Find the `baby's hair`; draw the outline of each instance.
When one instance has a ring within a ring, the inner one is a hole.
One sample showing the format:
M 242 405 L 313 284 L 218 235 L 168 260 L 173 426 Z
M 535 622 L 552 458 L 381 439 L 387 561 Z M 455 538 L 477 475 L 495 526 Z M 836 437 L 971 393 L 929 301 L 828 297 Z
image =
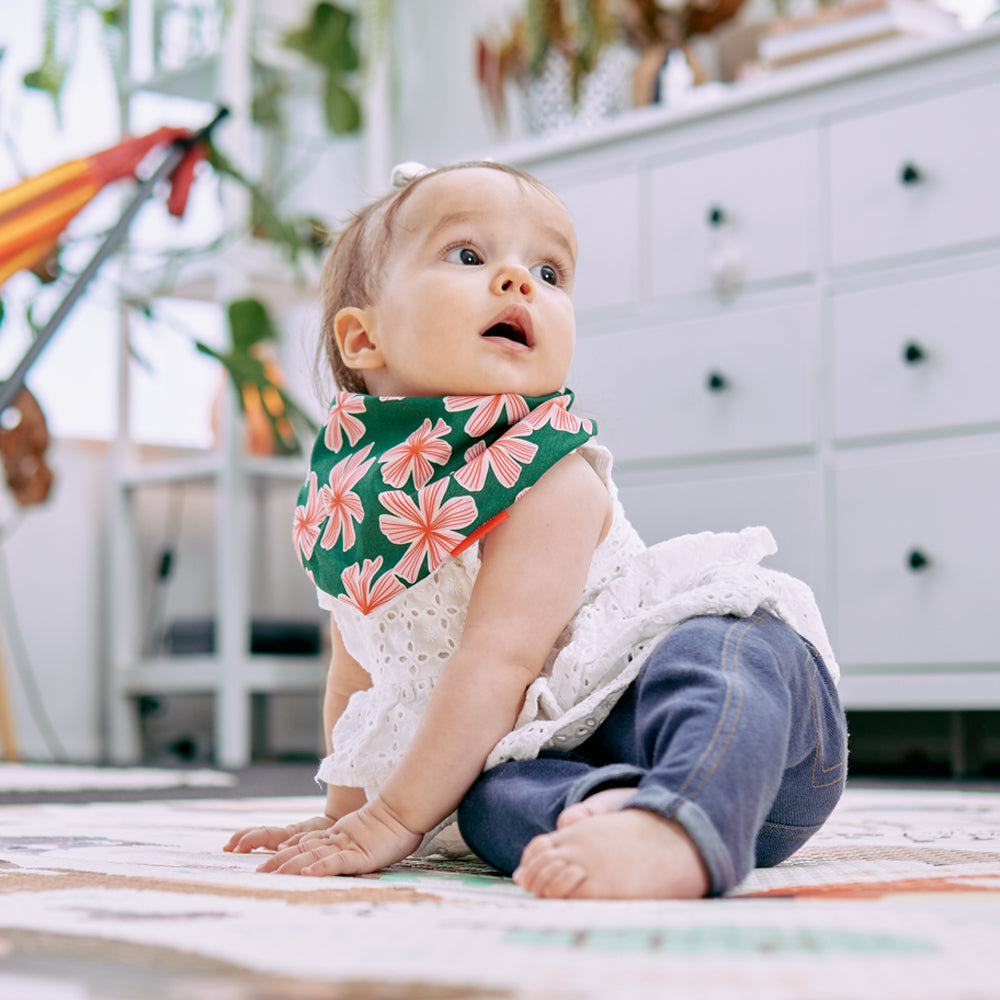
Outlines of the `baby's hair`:
M 334 322 L 339 310 L 348 307 L 367 308 L 376 300 L 394 236 L 393 223 L 401 207 L 417 188 L 431 178 L 457 170 L 477 168 L 493 169 L 514 177 L 517 181 L 554 196 L 541 182 L 515 167 L 491 161 L 471 161 L 420 172 L 400 188 L 370 203 L 359 210 L 336 236 L 324 264 L 321 283 L 322 323 L 319 350 L 326 353 L 337 387 L 350 392 L 367 393 L 367 388 L 361 373 L 345 366 L 334 334 Z

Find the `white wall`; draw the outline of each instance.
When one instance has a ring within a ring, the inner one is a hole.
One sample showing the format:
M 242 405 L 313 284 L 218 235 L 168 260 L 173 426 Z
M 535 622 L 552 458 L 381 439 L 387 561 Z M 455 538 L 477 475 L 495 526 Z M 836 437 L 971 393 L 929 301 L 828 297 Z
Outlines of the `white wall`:
M 410 160 L 438 164 L 487 153 L 519 133 L 517 101 L 510 102 L 511 131 L 500 137 L 485 112 L 475 74 L 475 39 L 478 34 L 508 30 L 511 12 L 522 8 L 521 0 L 408 0 L 397 0 L 394 34 L 395 79 L 393 147 L 396 161 Z
M 68 760 L 96 762 L 104 757 L 102 696 L 107 658 L 107 518 L 110 466 L 105 444 L 56 440 L 47 456 L 56 478 L 48 502 L 25 511 L 12 522 L 1 550 L 6 579 L 0 579 L 0 640 L 4 652 L 6 680 L 13 704 L 18 749 L 26 760 L 48 760 L 56 754 L 30 704 L 23 673 L 29 673 L 39 701 Z M 143 489 L 136 504 L 142 548 L 143 605 L 157 623 L 209 615 L 214 604 L 212 546 L 214 499 L 211 489 L 201 485 Z M 279 484 L 262 491 L 257 509 L 261 515 L 253 536 L 255 577 L 251 595 L 255 615 L 324 620 L 309 582 L 295 560 L 290 540 L 291 511 L 297 490 L 294 484 Z M 164 542 L 172 542 L 177 503 L 181 512 L 171 577 L 155 594 L 155 575 Z M 305 738 L 275 733 L 275 742 L 297 749 L 313 742 L 313 723 L 307 721 Z M 288 725 L 293 729 L 300 725 L 294 717 Z
M 95 761 L 100 755 L 100 683 L 104 644 L 103 609 L 107 459 L 105 446 L 58 440 L 49 450 L 48 461 L 56 477 L 48 502 L 29 509 L 12 524 L 1 551 L 7 576 L 0 591 L 0 638 L 5 654 L 7 686 L 12 696 L 19 748 L 26 759 L 48 759 L 52 753 L 31 711 L 20 671 L 32 673 L 45 711 L 67 756 L 73 760 Z M 23 651 L 16 641 L 16 631 L 23 638 Z

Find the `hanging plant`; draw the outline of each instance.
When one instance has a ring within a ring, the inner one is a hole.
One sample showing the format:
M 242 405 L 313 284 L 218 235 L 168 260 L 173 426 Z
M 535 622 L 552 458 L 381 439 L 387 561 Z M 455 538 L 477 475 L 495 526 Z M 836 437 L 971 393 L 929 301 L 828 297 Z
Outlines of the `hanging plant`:
M 251 197 L 251 230 L 254 235 L 276 242 L 283 247 L 291 263 L 295 264 L 304 251 L 318 258 L 325 248 L 326 223 L 314 216 L 302 215 L 289 216 L 279 213 L 269 192 L 261 185 L 249 179 L 213 144 L 209 143 L 207 160 L 218 176 L 228 178 L 246 188 Z
M 197 342 L 198 349 L 222 362 L 236 389 L 242 411 L 259 406 L 273 430 L 275 451 L 298 452 L 293 424 L 315 430 L 307 416 L 281 386 L 274 365 L 263 357 L 266 344 L 277 337 L 265 308 L 255 300 L 242 300 L 227 307 L 232 348 L 220 353 Z M 361 123 L 361 108 L 352 88 L 361 60 L 355 43 L 356 15 L 324 0 L 313 6 L 304 24 L 283 36 L 282 45 L 322 69 L 322 116 L 331 134 L 356 132 Z M 42 19 L 42 57 L 38 65 L 22 76 L 22 86 L 48 94 L 61 128 L 61 95 L 75 55 L 81 17 L 97 15 L 104 30 L 101 34 L 120 99 L 124 100 L 124 68 L 120 60 L 122 35 L 130 0 L 44 0 Z M 207 159 L 219 177 L 246 187 L 250 197 L 250 232 L 280 245 L 294 266 L 304 254 L 321 255 L 328 229 L 322 220 L 305 214 L 282 213 L 268 184 L 250 179 L 245 171 L 209 143 Z M 254 59 L 253 118 L 264 127 L 281 128 L 281 100 L 283 85 L 280 72 Z M 221 249 L 219 245 L 163 252 L 162 277 L 155 295 L 170 296 L 171 270 L 186 257 Z M 57 243 L 37 275 L 41 283 L 59 279 L 63 243 Z M 151 302 L 128 301 L 129 306 L 151 315 Z M 33 300 L 28 306 L 27 324 L 33 326 Z M 0 298 L 0 323 L 4 314 Z
M 316 425 L 282 387 L 280 371 L 269 356 L 269 346 L 278 342 L 278 334 L 266 306 L 255 297 L 231 301 L 226 308 L 231 346 L 226 352 L 218 351 L 198 340 L 195 345 L 199 351 L 218 360 L 228 372 L 241 411 L 248 421 L 265 420 L 270 429 L 274 453 L 279 454 L 298 454 L 301 450 L 295 427 L 297 422 L 313 435 L 318 431 Z
M 87 10 L 96 12 L 106 30 L 104 37 L 107 47 L 114 44 L 108 33 L 120 38 L 127 14 L 128 0 L 46 0 L 43 14 L 42 31 L 43 52 L 40 65 L 22 75 L 22 84 L 27 88 L 41 91 L 49 95 L 54 107 L 57 122 L 61 127 L 61 95 L 71 61 L 71 52 L 78 39 L 77 27 L 80 15 Z
M 552 50 L 560 53 L 568 63 L 572 102 L 578 103 L 582 81 L 593 71 L 602 52 L 613 41 L 622 37 L 621 25 L 609 0 L 526 0 L 522 13 L 514 18 L 506 35 L 489 39 L 479 36 L 476 43 L 477 74 L 478 80 L 498 126 L 505 123 L 504 86 L 509 79 L 523 83 L 542 75 Z
M 359 101 L 350 88 L 351 77 L 360 67 L 360 57 L 353 39 L 355 17 L 353 13 L 325 0 L 321 0 L 312 9 L 304 25 L 283 35 L 282 44 L 285 48 L 300 53 L 323 73 L 322 103 L 325 123 L 331 132 L 336 135 L 354 133 L 361 127 L 361 111 Z

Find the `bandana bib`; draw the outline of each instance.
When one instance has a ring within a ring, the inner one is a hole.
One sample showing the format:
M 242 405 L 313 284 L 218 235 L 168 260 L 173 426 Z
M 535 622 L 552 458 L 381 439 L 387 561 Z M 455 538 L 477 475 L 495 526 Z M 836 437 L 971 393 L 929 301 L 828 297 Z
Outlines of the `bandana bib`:
M 568 391 L 534 398 L 514 395 L 423 397 L 384 397 L 338 392 L 314 446 L 309 475 L 300 492 L 294 516 L 293 543 L 303 567 L 320 590 L 366 615 L 435 571 L 445 558 L 461 553 L 507 516 L 505 511 L 554 464 L 596 434 L 596 425 L 569 412 L 574 396 Z

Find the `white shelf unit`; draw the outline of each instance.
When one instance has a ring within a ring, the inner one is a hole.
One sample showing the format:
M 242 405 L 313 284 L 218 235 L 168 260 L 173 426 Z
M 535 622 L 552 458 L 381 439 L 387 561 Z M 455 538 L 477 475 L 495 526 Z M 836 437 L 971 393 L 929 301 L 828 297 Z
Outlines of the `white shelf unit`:
M 214 759 L 217 765 L 236 769 L 246 765 L 251 759 L 252 703 L 254 696 L 298 692 L 320 694 L 325 671 L 323 657 L 262 655 L 250 652 L 251 630 L 250 579 L 258 571 L 253 549 L 255 494 L 280 484 L 290 489 L 304 477 L 304 462 L 292 459 L 247 459 L 235 445 L 241 436 L 231 431 L 228 444 L 215 453 L 186 460 L 138 464 L 120 470 L 114 481 L 111 533 L 112 666 L 109 705 L 112 757 L 117 761 L 136 761 L 140 750 L 137 699 L 145 695 L 207 694 L 213 697 Z M 211 655 L 145 656 L 142 646 L 144 594 L 136 513 L 137 495 L 143 488 L 186 483 L 211 483 L 214 494 L 214 596 L 215 650 Z
M 552 186 L 575 215 L 581 252 L 577 276 L 578 344 L 570 384 L 616 458 L 616 475 L 627 511 L 648 542 L 699 530 L 737 530 L 753 522 L 771 526 L 780 548 L 772 564 L 806 580 L 816 591 L 843 673 L 841 692 L 848 709 L 1000 709 L 1000 652 L 990 614 L 999 597 L 1000 534 L 995 513 L 1000 487 L 1000 195 L 1000 131 L 1000 25 L 989 25 L 934 41 L 898 41 L 804 64 L 740 86 L 714 103 L 636 111 L 583 138 L 556 138 L 501 153 Z
M 305 459 L 248 456 L 243 449 L 243 423 L 228 385 L 222 395 L 217 448 L 212 452 L 169 461 L 143 461 L 129 438 L 129 315 L 122 309 L 119 353 L 118 433 L 113 446 L 109 533 L 109 628 L 110 658 L 107 699 L 109 757 L 117 763 L 135 762 L 141 755 L 138 700 L 144 695 L 207 694 L 213 698 L 213 754 L 216 765 L 233 769 L 247 765 L 251 759 L 252 701 L 255 696 L 295 692 L 321 694 L 326 666 L 323 657 L 251 654 L 251 577 L 260 570 L 253 557 L 255 495 L 279 485 L 294 495 L 294 484 L 305 479 Z M 143 590 L 136 510 L 138 492 L 150 487 L 195 483 L 211 483 L 214 496 L 214 651 L 211 655 L 146 656 L 143 649 Z M 249 120 L 250 89 L 249 40 L 252 0 L 234 0 L 219 55 L 199 58 L 189 66 L 134 85 L 130 93 L 147 92 L 194 99 L 227 106 L 231 112 L 218 137 L 235 163 L 245 163 L 251 146 Z M 231 247 L 209 268 L 199 269 L 195 282 L 171 293 L 178 297 L 209 298 L 219 303 L 266 287 L 272 298 L 282 285 L 281 268 L 261 263 L 260 252 L 245 253 Z M 238 230 L 249 209 L 245 198 L 231 191 L 222 201 L 226 226 Z M 285 285 L 289 299 L 297 296 L 296 275 L 289 270 Z M 121 111 L 123 132 L 129 129 L 128 106 Z

